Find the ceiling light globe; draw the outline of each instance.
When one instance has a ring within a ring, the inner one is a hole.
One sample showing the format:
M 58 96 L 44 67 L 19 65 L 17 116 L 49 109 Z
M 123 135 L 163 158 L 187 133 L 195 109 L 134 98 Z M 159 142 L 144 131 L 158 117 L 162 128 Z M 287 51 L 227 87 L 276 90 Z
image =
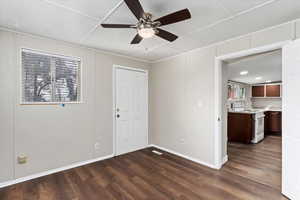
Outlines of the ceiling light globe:
M 138 34 L 143 38 L 150 38 L 154 36 L 155 34 L 155 32 L 153 28 L 140 28 L 142 29 L 138 29 Z
M 248 73 L 248 71 L 242 71 L 241 70 L 240 75 L 247 75 Z

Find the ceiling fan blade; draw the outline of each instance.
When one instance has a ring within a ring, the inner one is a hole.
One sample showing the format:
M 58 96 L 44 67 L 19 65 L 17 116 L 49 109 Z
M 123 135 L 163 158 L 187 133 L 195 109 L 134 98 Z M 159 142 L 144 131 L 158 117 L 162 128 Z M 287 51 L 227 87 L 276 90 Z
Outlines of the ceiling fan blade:
M 170 24 L 175 23 L 185 20 L 192 18 L 191 17 L 191 15 L 188 9 L 184 9 L 179 11 L 178 11 L 162 17 L 158 19 L 155 20 L 155 22 L 159 21 L 161 23 L 161 27 L 162 26 Z
M 134 28 L 132 27 L 136 25 L 126 24 L 102 24 L 100 25 L 104 28 Z
M 179 37 L 169 32 L 162 29 L 158 29 L 160 28 L 156 29 L 159 31 L 156 35 L 162 38 L 171 42 L 175 41 L 175 40 Z
M 126 4 L 131 11 L 136 17 L 138 20 L 143 17 L 144 11 L 139 1 L 140 0 L 124 0 Z
M 132 41 L 131 40 L 131 44 L 137 44 L 141 42 L 143 38 L 138 34 L 136 34 L 136 35 Z

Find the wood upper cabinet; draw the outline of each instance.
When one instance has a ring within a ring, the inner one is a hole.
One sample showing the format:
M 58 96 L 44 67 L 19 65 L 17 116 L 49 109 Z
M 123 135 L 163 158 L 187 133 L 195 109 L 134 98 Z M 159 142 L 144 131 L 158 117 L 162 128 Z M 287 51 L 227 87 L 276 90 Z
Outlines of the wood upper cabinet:
M 266 85 L 266 97 L 280 97 L 281 95 L 281 85 L 279 84 L 277 85 Z
M 259 86 L 252 86 L 252 97 L 265 97 L 265 86 L 263 85 Z
M 281 84 L 266 84 L 262 85 L 256 85 L 252 86 L 252 97 L 281 97 Z

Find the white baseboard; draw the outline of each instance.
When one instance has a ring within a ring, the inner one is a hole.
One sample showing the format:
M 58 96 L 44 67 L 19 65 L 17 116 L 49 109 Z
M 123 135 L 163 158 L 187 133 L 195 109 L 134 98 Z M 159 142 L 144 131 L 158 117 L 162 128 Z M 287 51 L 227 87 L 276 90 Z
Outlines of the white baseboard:
M 222 164 L 223 166 L 228 160 L 228 155 L 227 155 L 223 157 Z
M 214 169 L 220 169 L 216 166 L 203 161 L 193 158 L 189 156 L 187 156 L 169 149 L 162 147 L 152 144 L 148 146 L 150 147 L 154 147 L 170 153 L 186 159 L 197 163 Z
M 66 166 L 54 169 L 39 173 L 31 175 L 13 180 L 8 181 L 0 183 L 0 188 L 6 187 L 12 185 L 30 180 L 44 176 L 67 170 L 70 169 L 78 167 L 92 163 L 103 160 L 108 159 L 114 157 L 114 155 L 112 154 L 110 155 L 98 158 L 76 163 Z
M 59 172 L 78 167 L 92 163 L 114 157 L 113 153 L 110 155 L 106 156 L 81 162 L 79 162 L 66 166 L 59 168 L 54 169 L 39 173 L 20 178 L 0 183 L 0 188 L 6 187 L 12 185 L 30 180 L 44 176 L 45 176 Z M 211 168 L 215 169 L 219 169 L 219 167 L 217 167 L 208 163 L 179 153 L 169 149 L 152 144 L 150 144 L 149 147 L 154 147 L 170 153 L 186 159 Z M 225 164 L 228 160 L 228 155 L 226 155 L 223 159 L 222 165 L 223 164 Z

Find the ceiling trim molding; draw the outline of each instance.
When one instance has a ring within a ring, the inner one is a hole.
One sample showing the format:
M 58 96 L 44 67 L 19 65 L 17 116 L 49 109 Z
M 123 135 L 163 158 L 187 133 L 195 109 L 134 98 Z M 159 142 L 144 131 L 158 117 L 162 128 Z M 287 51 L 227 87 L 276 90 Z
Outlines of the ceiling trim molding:
M 176 54 L 175 55 L 156 60 L 148 60 L 122 54 L 115 53 L 111 51 L 102 50 L 97 48 L 86 46 L 88 45 L 83 45 L 62 40 L 60 40 L 53 38 L 30 33 L 23 32 L 4 27 L 0 26 L 0 30 L 19 34 L 24 35 L 35 38 L 44 39 L 48 39 L 52 40 L 61 41 L 65 43 L 67 45 L 69 45 L 73 47 L 78 47 L 91 50 L 102 53 L 108 55 L 116 56 L 125 58 L 133 60 L 150 64 L 154 64 L 162 62 L 173 59 L 173 58 L 181 56 L 195 51 L 202 50 L 213 47 L 217 48 L 217 46 L 225 43 L 228 42 L 248 36 L 250 36 L 253 34 L 264 31 L 268 30 L 290 23 L 294 23 L 294 26 L 296 26 L 296 21 L 299 21 L 300 18 L 280 24 L 274 26 L 268 27 L 264 29 L 253 32 L 243 35 L 232 38 L 222 41 L 205 46 L 197 48 L 191 50 Z
M 222 0 L 216 0 L 216 3 L 221 7 L 227 12 L 231 14 L 232 15 L 234 15 L 233 11 L 225 6 L 224 5 L 221 1 Z
M 116 10 L 125 2 L 122 0 L 114 7 L 99 21 L 86 35 L 81 38 L 83 39 L 80 39 L 80 43 L 81 42 L 85 41 L 88 37 L 89 36 L 96 31 L 97 28 L 104 22 L 114 13 L 116 12 Z
M 109 51 L 107 51 L 95 48 L 82 46 L 88 49 L 92 50 L 96 52 L 102 53 L 108 55 L 120 57 L 136 61 L 145 63 L 150 64 L 151 64 L 150 60 L 147 60 L 135 57 L 125 55 L 116 53 Z
M 225 43 L 228 42 L 248 36 L 250 36 L 253 34 L 264 31 L 268 30 L 290 23 L 294 23 L 293 27 L 294 26 L 296 26 L 296 22 L 299 21 L 300 18 L 293 20 L 280 24 L 263 29 L 243 35 L 231 38 L 205 46 L 197 48 L 191 50 L 176 54 L 175 55 L 156 60 L 148 60 L 122 54 L 115 53 L 111 51 L 102 50 L 98 48 L 92 47 L 87 46 L 89 45 L 84 45 L 76 43 L 73 43 L 68 41 L 60 40 L 53 38 L 30 33 L 23 32 L 4 27 L 0 26 L 0 30 L 19 34 L 41 39 L 48 39 L 52 40 L 61 41 L 65 43 L 67 45 L 69 45 L 73 47 L 78 47 L 91 50 L 102 53 L 108 55 L 116 56 L 125 58 L 133 60 L 150 64 L 154 64 L 172 59 L 194 51 L 201 50 L 208 48 L 213 47 L 217 48 L 217 46 Z M 294 35 L 294 39 L 296 39 L 295 37 Z
M 135 61 L 142 62 L 147 64 L 151 64 L 150 60 L 147 60 L 135 57 L 117 53 L 109 51 L 103 50 L 97 48 L 86 46 L 88 45 L 83 45 L 76 43 L 71 42 L 63 40 L 59 40 L 54 38 L 49 37 L 35 34 L 24 32 L 19 31 L 4 27 L 0 26 L 0 31 L 4 31 L 22 35 L 25 36 L 27 36 L 35 39 L 48 40 L 52 40 L 62 42 L 64 45 L 75 48 L 79 48 L 92 51 L 96 53 L 102 53 L 102 54 L 114 56 L 124 58 Z
M 280 0 L 270 0 L 263 3 L 250 8 L 233 15 L 217 21 L 213 23 L 203 27 L 199 28 L 196 29 L 188 33 L 183 35 L 184 36 L 180 36 L 181 38 L 188 37 L 186 36 L 195 32 L 202 32 L 224 22 L 228 21 L 240 16 L 248 13 L 252 11 L 270 4 Z M 151 48 L 149 51 L 149 52 L 153 51 L 158 48 L 168 45 L 168 43 L 167 43 L 160 45 L 156 47 Z
M 80 11 L 67 6 L 65 6 L 61 4 L 54 2 L 51 0 L 41 0 L 49 4 L 54 6 L 59 7 L 72 12 L 78 14 L 82 16 L 87 17 L 98 22 L 91 30 L 80 39 L 80 42 L 82 42 L 87 39 L 89 35 L 90 35 L 105 21 L 124 3 L 124 1 L 122 0 L 106 14 L 103 18 L 99 18 L 92 16 Z
M 203 50 L 209 48 L 217 47 L 218 43 L 214 43 L 212 44 L 198 48 L 197 48 L 187 51 L 171 56 L 164 58 L 156 60 L 149 61 L 151 62 L 149 63 L 154 64 L 162 62 L 173 59 L 174 58 L 182 56 L 185 54 L 191 53 L 195 51 L 198 51 Z M 216 54 L 216 51 L 215 52 Z
M 209 45 L 197 48 L 187 51 L 171 56 L 156 60 L 151 60 L 150 63 L 153 64 L 169 60 L 179 56 L 199 50 L 205 49 L 207 48 L 214 47 L 214 45 L 217 49 L 217 46 L 225 43 L 228 42 L 239 39 L 244 37 L 251 36 L 256 33 L 257 33 L 273 29 L 274 28 L 281 26 L 286 24 L 293 23 L 294 29 L 296 29 L 295 26 L 296 26 L 296 22 L 300 20 L 300 18 L 293 20 L 283 23 L 263 29 L 249 33 L 247 33 L 247 34 L 235 37 L 225 40 L 219 42 L 213 43 Z M 296 38 L 296 35 L 294 35 L 293 40 L 297 39 Z
M 223 19 L 211 24 L 201 28 L 195 30 L 192 32 L 198 32 L 198 31 L 200 32 L 206 30 L 219 24 L 233 19 L 240 16 L 248 13 L 265 6 L 275 2 L 275 1 L 279 1 L 277 0 L 270 0 L 268 1 L 258 5 L 245 10 L 231 16 Z
M 54 6 L 59 7 L 72 12 L 78 14 L 82 16 L 87 17 L 93 20 L 97 21 L 101 20 L 99 18 L 92 16 L 80 11 L 70 7 L 65 6 L 61 4 L 54 2 L 50 0 L 41 0 L 44 1 L 46 3 L 47 3 Z

